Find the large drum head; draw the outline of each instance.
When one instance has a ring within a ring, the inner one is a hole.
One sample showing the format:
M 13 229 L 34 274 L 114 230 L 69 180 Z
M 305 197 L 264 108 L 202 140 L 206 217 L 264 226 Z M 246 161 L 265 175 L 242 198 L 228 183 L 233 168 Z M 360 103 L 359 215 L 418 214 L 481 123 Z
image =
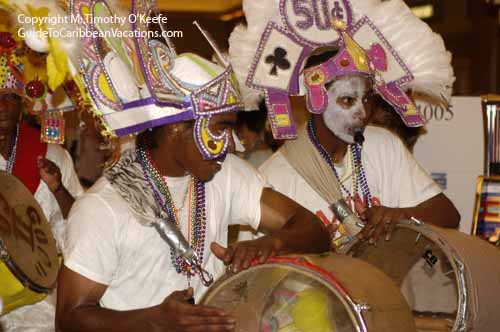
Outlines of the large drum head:
M 376 247 L 364 242 L 351 242 L 343 250 L 350 255 L 372 264 L 384 272 L 400 287 L 416 317 L 434 317 L 432 318 L 416 318 L 417 326 L 432 326 L 440 331 L 479 331 L 483 332 L 498 331 L 500 320 L 497 315 L 492 313 L 500 307 L 500 266 L 495 262 L 500 262 L 500 251 L 482 240 L 468 236 L 457 231 L 419 224 L 412 221 L 403 221 L 397 226 L 390 241 L 379 241 Z
M 318 332 L 405 331 L 415 331 L 411 314 L 396 286 L 382 273 L 365 263 L 349 257 L 331 254 L 326 256 L 282 257 L 269 260 L 266 264 L 258 265 L 234 275 L 229 273 L 215 283 L 204 296 L 200 303 L 221 308 L 235 317 L 237 321 L 237 332 Z
M 1 170 L 0 175 L 0 257 L 18 279 L 31 289 L 38 292 L 47 292 L 55 286 L 58 270 L 57 250 L 50 226 L 37 202 L 25 186 L 15 177 Z

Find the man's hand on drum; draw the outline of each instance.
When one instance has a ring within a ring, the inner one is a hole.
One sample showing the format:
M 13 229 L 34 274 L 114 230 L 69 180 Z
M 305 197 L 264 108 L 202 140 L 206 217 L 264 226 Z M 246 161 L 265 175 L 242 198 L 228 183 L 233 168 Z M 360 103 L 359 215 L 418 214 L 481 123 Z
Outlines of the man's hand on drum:
M 407 211 L 407 209 L 401 208 L 392 208 L 381 206 L 374 206 L 361 213 L 361 218 L 365 221 L 366 225 L 358 236 L 359 239 L 363 240 L 368 240 L 370 244 L 376 244 L 382 236 L 386 240 L 390 240 L 393 231 L 397 223 L 402 220 L 410 218 L 411 216 Z
M 211 245 L 211 249 L 214 254 L 228 266 L 233 273 L 237 273 L 250 267 L 253 261 L 255 260 L 259 263 L 264 263 L 269 257 L 276 256 L 279 252 L 283 245 L 282 241 L 271 236 L 265 236 L 254 240 L 237 242 L 225 248 L 214 242 Z
M 161 332 L 165 331 L 172 332 L 230 332 L 235 330 L 235 319 L 226 314 L 223 310 L 213 307 L 189 304 L 189 300 L 193 295 L 193 289 L 190 288 L 185 290 L 173 292 L 161 304 L 154 308 L 153 315 L 151 322 L 154 328 L 151 330 Z
M 37 159 L 37 164 L 40 174 L 41 178 L 46 184 L 51 192 L 55 192 L 61 188 L 62 184 L 62 178 L 61 173 L 59 168 L 56 164 L 49 160 L 39 155 Z

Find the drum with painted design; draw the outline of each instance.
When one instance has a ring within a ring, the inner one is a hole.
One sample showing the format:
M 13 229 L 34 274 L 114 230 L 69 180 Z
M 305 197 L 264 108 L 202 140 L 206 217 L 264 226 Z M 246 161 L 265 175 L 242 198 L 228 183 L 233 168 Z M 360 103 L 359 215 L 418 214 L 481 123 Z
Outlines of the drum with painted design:
M 211 287 L 200 301 L 204 304 L 221 308 L 236 318 L 236 332 L 363 332 L 367 331 L 380 332 L 396 331 L 401 332 L 414 332 L 415 328 L 411 312 L 397 286 L 384 274 L 372 266 L 360 260 L 336 254 L 271 258 L 266 264 L 256 265 L 235 275 L 228 272 Z
M 3 307 L 0 316 L 22 306 L 35 303 L 41 300 L 54 288 L 59 268 L 56 245 L 50 226 L 37 202 L 25 186 L 15 177 L 3 171 L 0 174 L 0 301 Z
M 413 220 L 407 220 L 401 222 L 396 228 L 390 241 L 380 240 L 376 247 L 368 244 L 355 241 L 343 248 L 343 252 L 372 264 L 387 274 L 401 289 L 415 315 L 417 330 L 422 331 L 467 331 L 490 332 L 500 331 L 500 316 L 498 312 L 500 305 L 500 252 L 495 247 L 480 239 L 466 235 L 455 230 L 445 229 L 423 224 Z

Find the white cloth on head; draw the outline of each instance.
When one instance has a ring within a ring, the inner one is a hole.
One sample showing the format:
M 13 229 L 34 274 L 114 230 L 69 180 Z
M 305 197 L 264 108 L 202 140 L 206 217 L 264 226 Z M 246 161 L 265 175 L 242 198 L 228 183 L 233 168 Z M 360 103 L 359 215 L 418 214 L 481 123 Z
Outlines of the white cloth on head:
M 5 332 L 50 332 L 55 331 L 54 323 L 55 311 L 55 300 L 49 297 L 44 300 L 35 304 L 22 307 L 0 318 L 0 331 Z M 41 180 L 39 185 L 34 195 L 36 200 L 42 209 L 45 216 L 51 227 L 59 252 L 64 246 L 64 242 L 66 221 L 63 217 L 62 213 L 55 197 L 46 184 Z M 48 144 L 45 157 L 56 164 L 60 170 L 63 185 L 75 199 L 83 194 L 83 189 L 80 184 L 74 168 L 72 159 L 67 151 L 59 145 L 52 144 Z M 6 170 L 6 161 L 0 154 L 0 170 Z M 50 296 L 55 297 L 55 292 Z
M 70 213 L 64 257 L 66 267 L 93 281 L 108 286 L 99 303 L 103 307 L 118 310 L 129 310 L 153 306 L 162 302 L 171 292 L 188 288 L 186 277 L 177 273 L 171 263 L 170 248 L 154 228 L 141 225 L 122 197 L 118 194 L 105 178 L 101 178 L 91 189 L 76 202 Z M 206 182 L 206 209 L 207 217 L 203 266 L 207 270 L 216 278 L 224 273 L 226 267 L 210 250 L 210 244 L 215 241 L 223 246 L 227 246 L 228 224 L 246 224 L 257 229 L 261 216 L 260 201 L 265 182 L 259 174 L 246 162 L 233 155 L 228 155 L 221 169 L 210 182 Z M 165 178 L 177 208 L 181 208 L 179 217 L 183 234 L 187 238 L 189 199 L 186 194 L 189 183 L 189 177 L 182 178 Z M 195 299 L 199 299 L 206 289 L 195 275 L 191 280 L 191 284 L 195 291 Z

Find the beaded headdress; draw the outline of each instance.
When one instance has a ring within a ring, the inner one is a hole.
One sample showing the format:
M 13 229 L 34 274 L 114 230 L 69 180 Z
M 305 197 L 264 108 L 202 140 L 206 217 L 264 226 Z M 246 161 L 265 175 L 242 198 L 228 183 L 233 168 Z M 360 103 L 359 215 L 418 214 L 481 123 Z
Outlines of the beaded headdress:
M 90 22 L 82 21 L 82 28 L 89 32 L 83 39 L 84 48 L 79 61 L 85 84 L 96 110 L 102 117 L 110 132 L 117 136 L 122 136 L 137 133 L 145 129 L 186 120 L 195 120 L 194 134 L 197 146 L 205 159 L 213 159 L 224 155 L 227 151 L 230 133 L 226 132 L 217 135 L 210 132 L 209 125 L 211 117 L 216 114 L 240 110 L 243 106 L 238 86 L 231 67 L 208 34 L 200 29 L 220 59 L 221 67 L 215 68 L 205 62 L 192 59 L 193 66 L 203 67 L 213 75 L 209 81 L 199 85 L 180 79 L 175 74 L 177 60 L 183 57 L 177 55 L 170 41 L 163 32 L 161 40 L 154 35 L 165 31 L 163 25 L 159 25 L 161 31 L 152 31 L 145 20 L 133 20 L 125 19 L 125 25 L 111 24 L 97 24 L 99 17 L 113 17 L 119 13 L 119 7 L 110 1 L 75 0 L 70 2 L 71 11 L 75 17 L 87 17 Z M 157 15 L 158 11 L 154 1 L 150 0 L 131 1 L 131 17 L 147 17 Z M 124 31 L 128 29 L 134 32 L 132 37 L 126 33 L 120 38 L 113 36 L 112 31 Z M 122 17 L 129 17 L 122 13 Z
M 0 29 L 0 92 L 5 93 L 12 92 L 24 98 L 25 102 L 25 109 L 32 114 L 39 116 L 42 128 L 42 141 L 49 143 L 64 143 L 64 122 L 63 111 L 74 110 L 74 104 L 68 97 L 62 86 L 70 77 L 65 47 L 69 41 L 48 37 L 47 25 L 43 23 L 26 23 L 35 21 L 42 22 L 44 18 L 63 13 L 53 1 L 32 1 L 21 0 L 17 1 L 6 1 L 0 2 L 0 12 L 2 17 Z M 60 30 L 61 26 L 51 26 L 52 32 Z
M 278 138 L 293 138 L 297 135 L 292 117 L 289 95 L 303 95 L 307 89 L 308 107 L 311 112 L 320 113 L 325 110 L 328 101 L 324 85 L 341 74 L 368 74 L 374 81 L 376 91 L 396 109 L 407 125 L 416 126 L 423 124 L 422 117 L 404 91 L 410 89 L 448 100 L 451 93 L 451 86 L 454 80 L 450 54 L 446 50 L 441 37 L 432 32 L 426 24 L 417 18 L 401 0 L 376 1 L 358 0 L 327 1 L 319 0 L 245 0 L 243 4 L 248 26 L 237 26 L 230 37 L 230 56 L 238 77 L 246 86 L 244 92 L 246 104 L 249 108 L 260 98 L 265 98 L 274 135 Z M 304 64 L 310 55 L 327 48 L 335 48 L 340 51 L 335 58 L 322 65 L 303 71 Z

